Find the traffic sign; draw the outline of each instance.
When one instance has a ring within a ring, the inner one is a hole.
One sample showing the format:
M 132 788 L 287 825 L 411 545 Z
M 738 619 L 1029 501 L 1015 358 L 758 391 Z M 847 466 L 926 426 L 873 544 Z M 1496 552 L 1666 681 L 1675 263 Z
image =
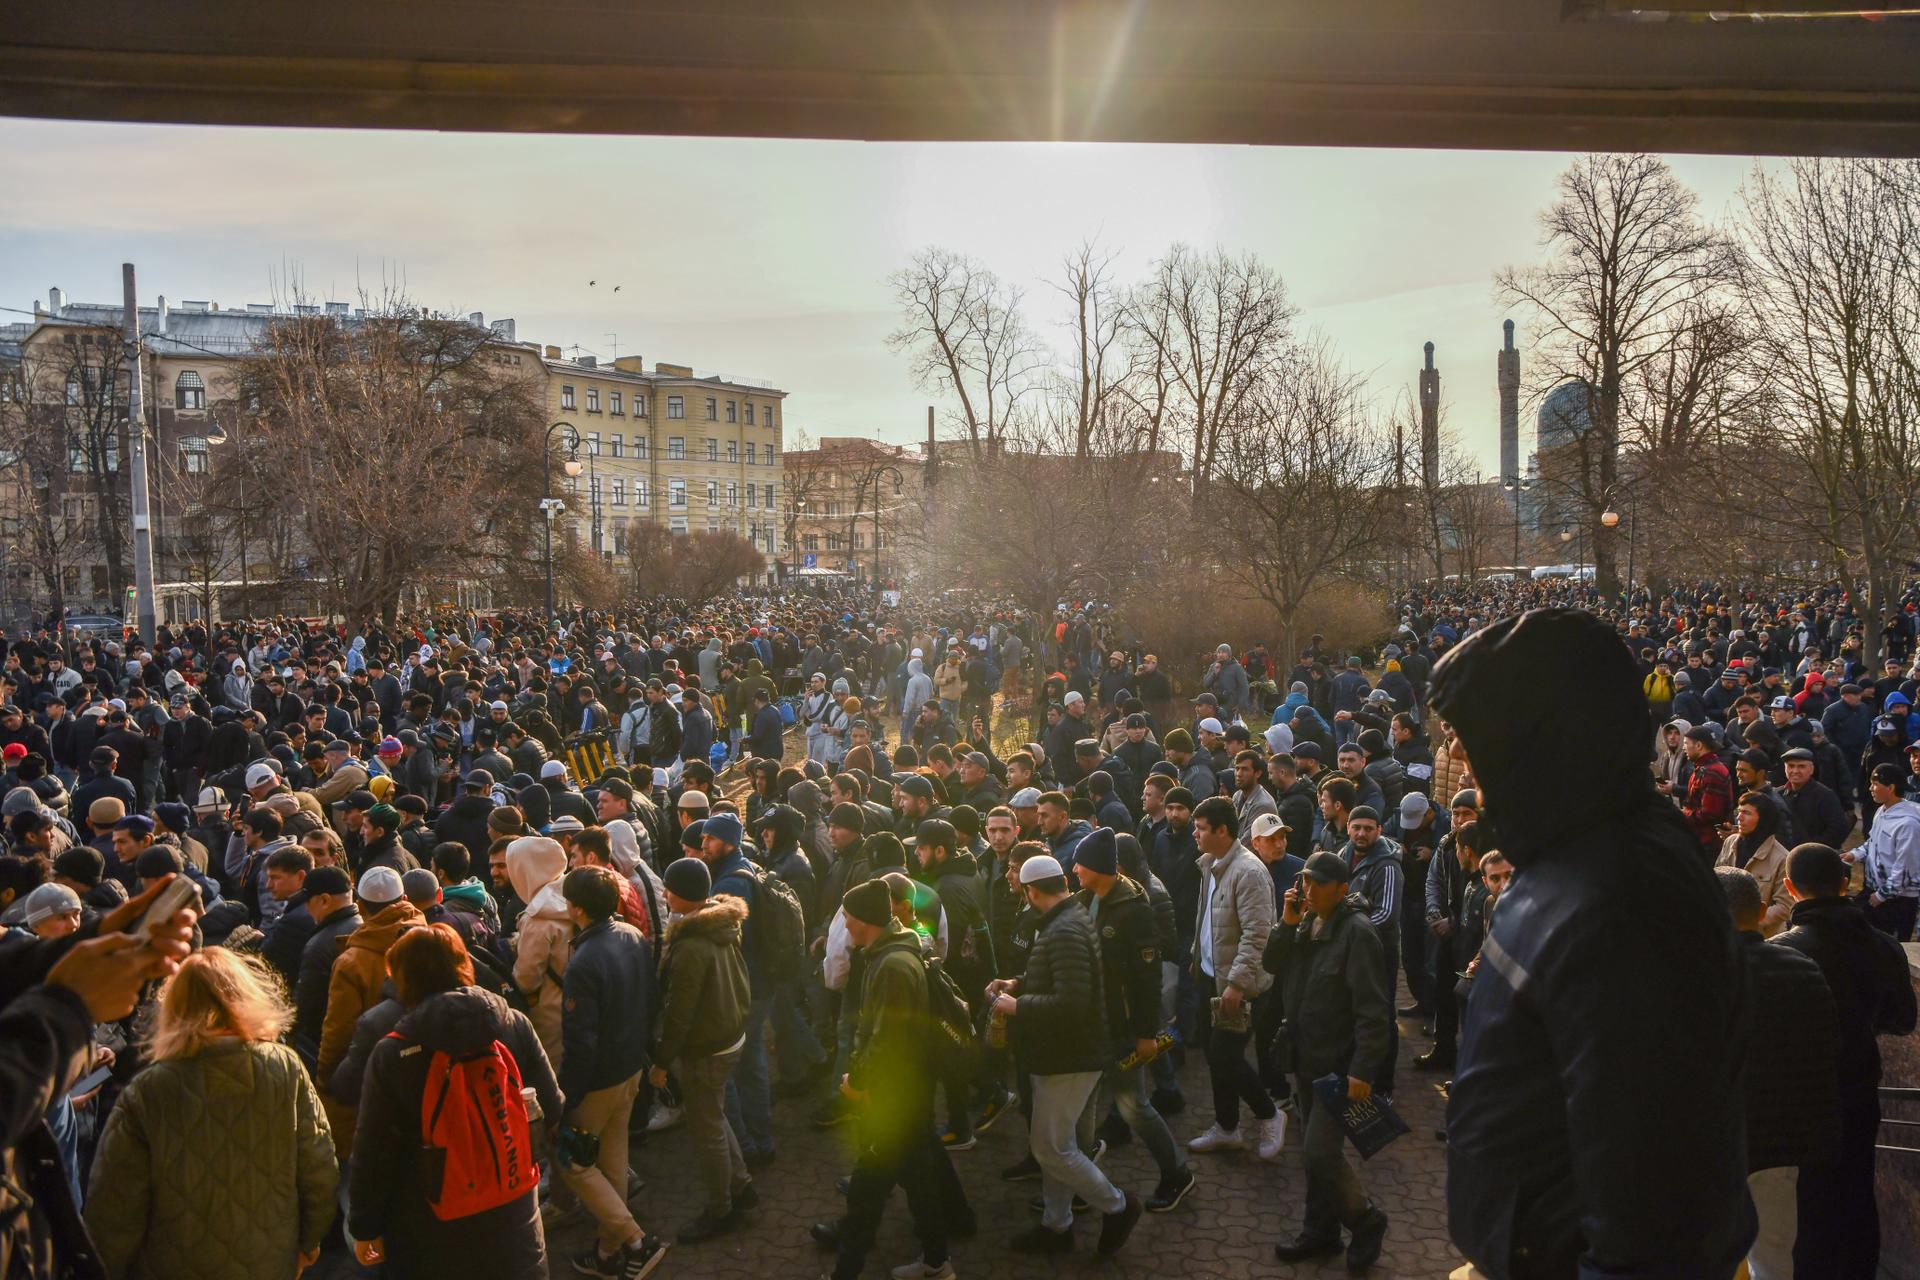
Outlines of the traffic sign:
M 803 553 L 802 564 L 803 568 L 811 569 L 817 567 L 817 555 L 814 553 Z

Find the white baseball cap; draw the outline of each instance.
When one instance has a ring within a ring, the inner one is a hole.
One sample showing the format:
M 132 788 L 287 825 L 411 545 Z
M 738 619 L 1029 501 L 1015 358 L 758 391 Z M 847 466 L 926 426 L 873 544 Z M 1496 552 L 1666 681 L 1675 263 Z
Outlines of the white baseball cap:
M 1224 734 L 1224 728 L 1222 724 L 1217 718 L 1208 717 L 1201 720 L 1197 727 L 1200 732 L 1205 733 Z
M 1043 854 L 1029 858 L 1019 869 L 1019 882 L 1023 885 L 1029 884 L 1045 879 L 1064 876 L 1064 872 L 1058 860 L 1052 856 Z
M 261 761 L 249 767 L 245 775 L 245 786 L 249 791 L 258 787 L 278 782 L 280 775 L 269 765 Z
M 1276 814 L 1262 813 L 1253 820 L 1249 832 L 1250 838 L 1263 838 L 1291 830 Z
M 567 767 L 565 763 L 557 759 L 549 759 L 541 766 L 540 775 L 541 780 L 557 778 L 564 778 L 567 774 Z

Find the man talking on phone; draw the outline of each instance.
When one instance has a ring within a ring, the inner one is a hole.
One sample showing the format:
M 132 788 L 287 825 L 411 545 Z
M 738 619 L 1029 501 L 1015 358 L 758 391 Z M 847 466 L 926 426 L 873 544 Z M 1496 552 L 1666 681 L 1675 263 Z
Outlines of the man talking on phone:
M 1370 1201 L 1359 1173 L 1344 1153 L 1345 1133 L 1338 1114 L 1317 1098 L 1312 1082 L 1329 1074 L 1346 1077 L 1348 1099 L 1363 1100 L 1372 1094 L 1371 1082 L 1385 1065 L 1393 1023 L 1392 977 L 1380 938 L 1359 899 L 1348 895 L 1350 872 L 1342 856 L 1322 850 L 1308 859 L 1296 885 L 1284 893 L 1280 918 L 1267 943 L 1262 966 L 1275 977 L 1284 1012 L 1276 1053 L 1294 1074 L 1294 1096 L 1306 1119 L 1301 1151 L 1307 1177 L 1306 1221 L 1294 1240 L 1276 1245 L 1275 1254 L 1283 1262 L 1307 1261 L 1341 1252 L 1343 1226 L 1351 1235 L 1345 1246 L 1348 1271 L 1361 1273 L 1378 1260 L 1387 1226 L 1387 1216 Z

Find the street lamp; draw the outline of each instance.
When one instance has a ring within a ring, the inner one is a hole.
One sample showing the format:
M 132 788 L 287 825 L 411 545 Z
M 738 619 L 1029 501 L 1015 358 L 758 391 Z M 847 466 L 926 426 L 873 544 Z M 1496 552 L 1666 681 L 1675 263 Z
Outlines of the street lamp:
M 569 478 L 578 477 L 584 468 L 577 457 L 581 437 L 572 424 L 563 420 L 552 423 L 546 431 L 543 441 L 543 496 L 540 506 L 545 516 L 544 550 L 546 614 L 549 622 L 554 616 L 553 543 L 553 527 L 559 513 L 565 509 L 567 503 L 551 494 L 551 462 L 555 436 L 558 432 L 566 452 L 562 469 Z
M 881 480 L 890 473 L 894 477 L 896 496 L 904 487 L 904 475 L 896 466 L 888 465 L 876 472 L 874 481 L 876 488 L 873 517 L 873 590 L 879 590 L 881 583 L 881 537 L 880 522 L 882 498 L 877 490 Z
M 1520 494 L 1531 490 L 1536 482 L 1532 477 L 1516 474 L 1507 474 L 1502 479 L 1503 488 L 1514 494 L 1514 542 L 1513 563 L 1515 568 L 1519 568 L 1520 550 L 1521 504 Z

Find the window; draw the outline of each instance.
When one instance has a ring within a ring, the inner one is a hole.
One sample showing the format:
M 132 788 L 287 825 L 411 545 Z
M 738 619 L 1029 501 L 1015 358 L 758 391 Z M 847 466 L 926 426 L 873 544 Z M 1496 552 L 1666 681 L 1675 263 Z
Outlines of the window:
M 748 509 L 755 509 L 757 505 L 758 490 L 756 485 L 750 483 L 745 486 L 745 493 L 746 505 Z
M 747 442 L 745 446 L 745 461 L 747 465 L 754 465 L 756 462 L 756 446 L 754 442 Z
M 710 462 L 714 462 L 718 461 L 718 440 L 711 438 L 705 440 L 706 461 Z
M 601 399 L 599 388 L 588 388 L 586 392 L 586 411 L 592 413 L 599 413 L 601 409 L 600 403 Z
M 841 536 L 837 533 L 829 533 L 827 536 L 827 549 L 830 551 L 836 551 L 841 549 Z
M 196 371 L 182 371 L 177 379 L 175 402 L 177 409 L 187 411 L 204 411 L 206 407 L 205 386 L 201 377 Z
M 596 475 L 590 478 L 590 504 L 594 507 L 600 507 L 602 500 L 602 480 Z
M 636 459 L 644 461 L 650 457 L 650 436 L 639 434 L 634 437 L 634 455 Z
M 646 417 L 648 412 L 646 400 L 643 393 L 636 390 L 633 394 L 633 416 L 642 418 Z
M 625 556 L 626 548 L 628 529 L 628 523 L 624 518 L 614 521 L 613 528 L 613 554 L 617 556 Z M 616 486 L 620 483 L 615 481 Z
M 607 441 L 609 456 L 616 459 L 624 457 L 624 437 L 618 433 L 609 433 Z M 615 412 L 619 412 L 616 407 Z
M 818 551 L 818 535 L 810 533 L 803 536 L 803 545 L 805 550 L 810 551 Z
M 675 436 L 668 439 L 668 460 L 683 460 L 685 456 L 685 442 L 684 437 Z
M 688 534 L 688 522 L 686 516 L 670 517 L 669 526 L 670 533 L 678 536 Z
M 589 457 L 598 457 L 601 451 L 600 444 L 600 435 L 597 431 L 587 433 L 585 437 L 585 451 Z
M 207 437 L 190 436 L 180 439 L 180 464 L 183 472 L 189 474 L 205 474 L 209 469 L 209 449 Z
M 576 390 L 573 385 L 562 385 L 561 392 L 561 409 L 566 410 L 573 410 L 576 406 Z
M 679 478 L 669 478 L 669 508 L 685 508 L 687 504 L 686 480 Z
M 706 505 L 711 508 L 718 505 L 718 481 L 709 479 L 706 483 Z
M 739 505 L 738 484 L 730 480 L 726 486 L 727 507 L 736 509 Z
M 618 506 L 625 506 L 625 483 L 623 479 L 615 477 L 611 481 L 611 505 Z
M 713 397 L 707 397 L 705 403 L 706 415 L 706 419 L 710 421 L 717 420 L 717 398 Z
M 737 411 L 737 402 L 730 400 L 726 402 L 726 420 L 729 424 L 738 422 Z
M 667 399 L 667 417 L 673 420 L 684 419 L 684 398 L 676 395 L 670 395 Z
M 650 507 L 650 489 L 648 481 L 642 477 L 634 481 L 633 488 L 634 505 L 643 508 Z
M 769 428 L 775 427 L 775 415 L 773 405 L 769 405 L 764 408 L 763 422 L 765 426 Z
M 736 464 L 739 459 L 738 441 L 729 440 L 727 443 L 727 460 L 729 464 Z
M 766 509 L 770 511 L 775 509 L 775 486 L 771 483 L 764 485 L 764 505 Z
M 623 416 L 623 393 L 619 391 L 610 391 L 609 396 L 609 413 L 614 416 Z
M 768 443 L 765 448 L 766 464 L 770 466 L 777 465 L 777 447 L 772 443 Z
M 748 528 L 748 540 L 757 547 L 760 541 L 759 532 L 759 526 L 757 522 L 750 522 Z
M 745 404 L 744 419 L 747 425 L 755 425 L 755 406 L 750 401 Z
M 857 551 L 862 549 L 863 541 L 863 535 L 858 532 L 852 533 L 851 546 L 853 550 Z

